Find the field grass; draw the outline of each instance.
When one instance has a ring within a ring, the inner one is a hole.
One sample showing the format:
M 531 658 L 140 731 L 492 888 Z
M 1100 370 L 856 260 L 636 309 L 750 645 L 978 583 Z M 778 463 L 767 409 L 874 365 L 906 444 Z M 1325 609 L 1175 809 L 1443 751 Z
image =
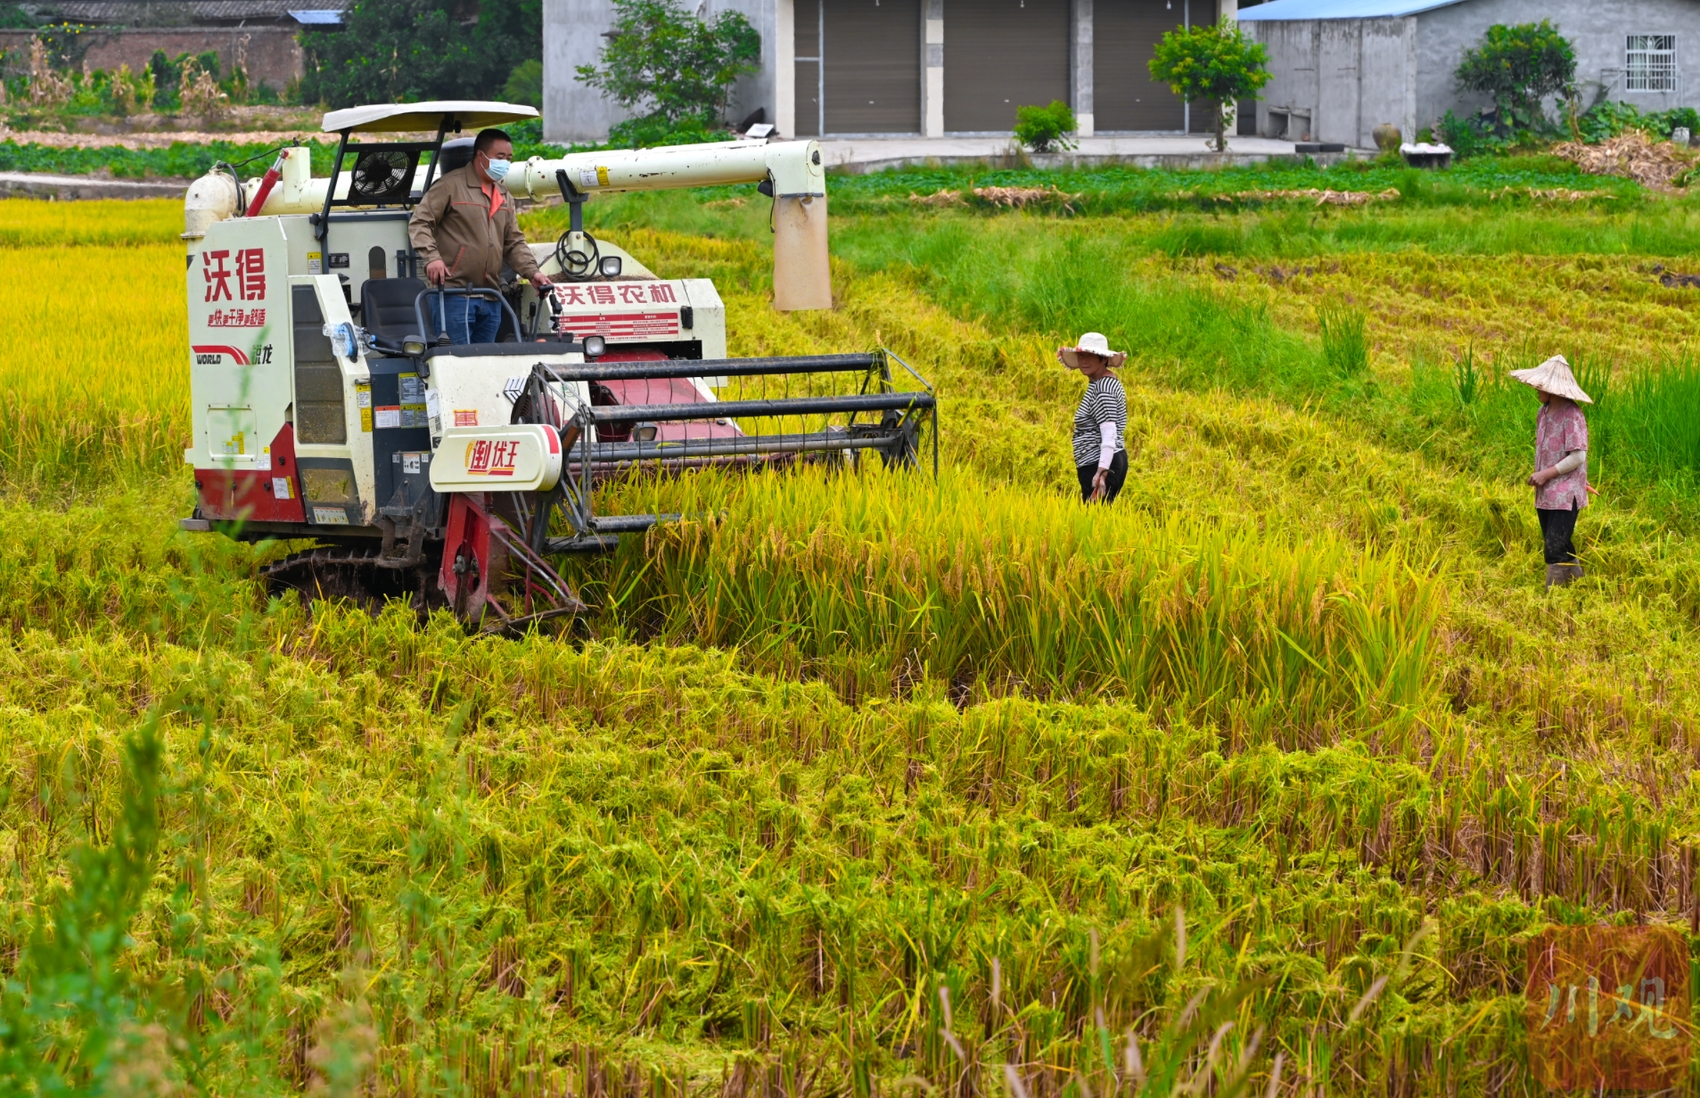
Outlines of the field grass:
M 1157 1094 L 1176 1077 L 1227 1083 L 1242 1052 L 1258 1094 L 1282 1059 L 1279 1093 L 1534 1093 L 1523 1053 L 1523 942 L 1545 923 L 1690 921 L 1696 898 L 1700 555 L 1692 541 L 1692 308 L 1650 270 L 1687 218 L 1682 202 L 1611 212 L 1539 206 L 1045 216 L 869 206 L 835 223 L 837 310 L 780 317 L 768 310 L 764 203 L 717 194 L 592 205 L 598 225 L 657 269 L 715 278 L 737 355 L 892 346 L 935 380 L 944 407 L 940 482 L 894 475 L 703 478 L 621 486 L 627 504 L 725 516 L 659 532 L 577 572 L 599 608 L 576 639 L 470 640 L 448 622 L 264 599 L 254 568 L 278 549 L 187 538 L 180 258 L 155 207 L 0 203 L 1 298 L 26 335 L 1 346 L 0 464 L 0 707 L 10 734 L 1 748 L 1 1074 L 18 1085 L 132 1092 L 284 1093 L 303 1085 L 404 1094 L 916 1091 L 1005 1092 L 1007 1063 L 1032 1095 L 1140 1092 L 1123 1058 L 1135 1032 Z M 1524 476 L 1534 401 L 1497 375 L 1552 348 L 1575 354 L 1602 397 L 1592 416 L 1602 497 L 1580 524 L 1587 581 L 1546 594 Z M 1080 384 L 1050 357 L 1056 343 L 1094 325 L 1128 348 L 1130 481 L 1107 513 L 1072 502 L 1067 425 Z M 1278 254 L 1172 248 L 1187 237 L 1280 241 Z

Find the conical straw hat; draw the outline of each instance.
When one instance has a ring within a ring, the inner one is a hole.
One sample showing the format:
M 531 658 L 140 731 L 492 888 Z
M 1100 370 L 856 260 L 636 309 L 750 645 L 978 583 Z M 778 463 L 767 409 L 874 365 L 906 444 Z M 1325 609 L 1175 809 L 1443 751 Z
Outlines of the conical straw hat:
M 1510 371 L 1510 376 L 1535 388 L 1553 395 L 1584 403 L 1593 403 L 1592 399 L 1583 391 L 1574 378 L 1567 360 L 1561 355 L 1555 355 L 1536 367 L 1530 369 Z

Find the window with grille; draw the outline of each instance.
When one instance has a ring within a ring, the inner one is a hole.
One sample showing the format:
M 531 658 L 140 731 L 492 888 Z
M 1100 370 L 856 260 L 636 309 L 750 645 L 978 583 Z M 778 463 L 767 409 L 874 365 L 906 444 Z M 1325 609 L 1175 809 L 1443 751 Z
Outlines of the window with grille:
M 1677 87 L 1675 35 L 1631 35 L 1627 37 L 1626 62 L 1626 91 L 1675 91 Z

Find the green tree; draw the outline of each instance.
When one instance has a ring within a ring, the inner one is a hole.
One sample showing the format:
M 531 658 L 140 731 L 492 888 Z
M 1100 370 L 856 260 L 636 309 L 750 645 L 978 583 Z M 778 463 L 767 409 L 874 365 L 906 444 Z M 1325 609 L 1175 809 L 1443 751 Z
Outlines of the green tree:
M 1148 66 L 1152 79 L 1169 85 L 1174 93 L 1190 103 L 1208 102 L 1214 104 L 1235 103 L 1244 98 L 1252 98 L 1271 78 L 1265 67 L 1269 59 L 1265 46 L 1246 37 L 1235 23 L 1225 18 L 1219 23 L 1180 28 L 1165 34 Z M 1217 151 L 1226 150 L 1225 115 L 1220 109 L 1215 109 L 1214 145 Z
M 523 62 L 512 71 L 503 89 L 503 99 L 508 102 L 530 105 L 541 109 L 543 103 L 543 67 L 540 59 L 532 58 Z
M 716 128 L 726 109 L 731 86 L 738 77 L 758 71 L 761 45 L 760 35 L 740 12 L 722 11 L 711 21 L 696 18 L 675 0 L 614 0 L 616 15 L 612 34 L 601 55 L 601 66 L 579 66 L 578 78 L 624 108 L 645 110 L 642 120 L 651 125 L 663 122 L 668 130 L 684 124 L 709 129 Z
M 355 0 L 341 30 L 307 32 L 300 36 L 309 64 L 301 90 L 303 100 L 342 107 L 365 103 L 404 102 L 443 98 L 497 99 L 517 65 L 541 55 L 541 0 Z
M 1478 46 L 1466 50 L 1455 76 L 1460 88 L 1488 95 L 1495 105 L 1483 114 L 1508 136 L 1525 131 L 1540 131 L 1552 128 L 1541 104 L 1545 97 L 1561 93 L 1571 98 L 1576 62 L 1573 47 L 1547 19 L 1537 23 L 1491 26 Z

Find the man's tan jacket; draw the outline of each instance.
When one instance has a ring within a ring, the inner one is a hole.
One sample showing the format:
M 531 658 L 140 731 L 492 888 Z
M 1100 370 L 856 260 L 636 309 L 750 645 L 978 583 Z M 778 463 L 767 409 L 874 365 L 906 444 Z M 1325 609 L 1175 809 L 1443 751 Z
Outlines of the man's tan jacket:
M 448 265 L 447 286 L 497 287 L 504 262 L 524 279 L 538 273 L 538 265 L 518 226 L 512 198 L 497 183 L 493 187 L 496 208 L 492 214 L 492 199 L 485 194 L 471 165 L 446 173 L 431 186 L 412 214 L 409 225 L 410 242 L 425 266 L 439 258 Z

